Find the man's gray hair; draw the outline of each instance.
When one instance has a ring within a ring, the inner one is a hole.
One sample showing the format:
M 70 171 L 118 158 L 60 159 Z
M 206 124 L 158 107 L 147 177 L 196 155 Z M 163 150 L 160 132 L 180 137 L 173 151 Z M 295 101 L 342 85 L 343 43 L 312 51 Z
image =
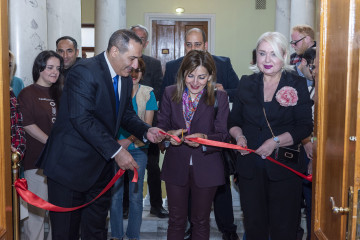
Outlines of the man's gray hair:
M 130 30 L 134 31 L 133 30 L 136 28 L 138 28 L 142 30 L 146 33 L 146 40 L 145 38 L 146 41 L 144 42 L 148 41 L 148 35 L 149 37 L 148 29 L 144 26 L 140 24 L 137 24 L 132 26 L 131 25 Z
M 121 54 L 122 53 L 127 52 L 130 39 L 135 40 L 133 41 L 140 43 L 142 46 L 142 41 L 133 31 L 125 29 L 122 29 L 115 31 L 111 36 L 108 44 L 107 51 L 110 52 L 110 49 L 114 46 L 118 48 Z

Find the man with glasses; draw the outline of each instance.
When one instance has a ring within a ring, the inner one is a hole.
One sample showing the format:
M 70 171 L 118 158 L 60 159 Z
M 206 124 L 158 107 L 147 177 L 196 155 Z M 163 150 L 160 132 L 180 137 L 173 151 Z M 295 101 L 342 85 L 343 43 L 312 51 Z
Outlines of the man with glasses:
M 305 25 L 297 25 L 292 28 L 291 39 L 290 43 L 292 48 L 296 51 L 290 57 L 290 63 L 291 65 L 295 65 L 296 63 L 301 61 L 302 56 L 307 49 L 312 47 L 316 47 L 316 43 L 314 40 L 314 35 L 315 35 L 314 31 L 311 26 Z
M 315 78 L 316 68 L 315 64 L 316 54 L 316 48 L 312 47 L 307 49 L 304 53 L 300 62 L 297 62 L 294 67 L 297 74 L 305 78 L 306 78 L 309 92 L 310 94 L 310 98 L 313 100 L 315 92 Z M 305 206 L 307 229 L 308 234 L 307 239 L 310 240 L 311 224 L 311 211 L 312 191 L 312 187 L 311 182 L 304 180 L 303 183 L 303 196 L 305 200 Z M 312 136 L 310 136 L 302 141 L 302 144 L 306 153 L 305 157 L 308 167 L 307 174 L 312 174 L 312 167 L 313 147 L 313 143 Z M 299 222 L 299 229 L 302 236 L 303 230 L 300 226 L 300 220 Z M 312 107 L 313 117 L 314 120 L 314 104 Z M 303 239 L 302 238 L 297 239 Z

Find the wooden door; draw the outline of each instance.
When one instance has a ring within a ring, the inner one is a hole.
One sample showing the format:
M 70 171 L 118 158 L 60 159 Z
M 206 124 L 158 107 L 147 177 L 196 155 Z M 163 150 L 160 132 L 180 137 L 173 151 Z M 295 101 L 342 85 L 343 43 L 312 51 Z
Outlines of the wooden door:
M 313 186 L 313 224 L 312 239 L 332 239 L 336 240 L 347 239 L 360 239 L 357 223 L 358 201 L 360 178 L 360 103 L 359 79 L 360 11 L 360 0 L 320 0 L 320 40 L 318 44 L 318 56 L 319 61 L 316 91 L 318 95 L 316 103 L 315 131 L 317 139 L 317 148 L 315 156 L 315 170 Z M 334 210 L 343 210 L 339 207 L 346 209 L 344 213 L 334 213 Z M 331 209 L 335 206 L 340 208 Z M 334 204 L 330 201 L 332 197 Z M 349 191 L 354 193 L 349 195 Z
M 1 35 L 0 42 L 0 239 L 13 239 L 12 220 L 12 200 L 11 177 L 10 140 L 10 111 L 9 88 L 9 64 L 8 60 L 9 56 L 8 49 L 9 49 L 8 40 L 8 25 L 7 0 L 0 0 L 0 11 L 1 15 L 0 20 Z
M 186 31 L 192 28 L 199 28 L 204 30 L 207 36 L 208 32 L 208 21 L 186 21 L 164 20 L 152 20 L 152 38 L 151 45 L 153 56 L 161 61 L 162 67 L 164 73 L 166 62 L 176 59 L 184 55 L 185 51 L 184 47 L 185 39 L 185 35 Z

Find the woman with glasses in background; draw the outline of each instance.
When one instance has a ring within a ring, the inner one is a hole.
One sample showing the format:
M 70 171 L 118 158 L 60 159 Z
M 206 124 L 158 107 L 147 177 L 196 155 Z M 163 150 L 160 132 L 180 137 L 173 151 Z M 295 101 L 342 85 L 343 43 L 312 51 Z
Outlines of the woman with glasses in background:
M 147 161 L 148 144 L 145 144 L 134 136 L 129 133 L 125 130 L 120 128 L 118 142 L 125 149 L 127 149 L 139 166 L 138 173 L 138 181 L 135 183 L 131 181 L 133 177 L 134 172 L 128 172 L 130 181 L 129 182 L 129 210 L 128 223 L 126 233 L 124 232 L 123 221 L 123 206 L 124 184 L 124 177 L 120 178 L 114 185 L 112 192 L 112 201 L 110 211 L 111 237 L 115 239 L 123 239 L 125 235 L 129 240 L 137 240 L 140 236 L 140 229 L 142 220 L 143 202 L 143 188 L 144 178 Z M 140 57 L 138 69 L 132 69 L 132 70 L 130 75 L 133 83 L 132 96 L 132 103 L 135 111 L 142 120 L 151 126 L 152 124 L 154 113 L 158 108 L 155 96 L 153 92 L 153 88 L 140 84 L 141 79 L 142 80 L 145 73 L 145 62 Z M 116 172 L 120 169 L 116 164 Z

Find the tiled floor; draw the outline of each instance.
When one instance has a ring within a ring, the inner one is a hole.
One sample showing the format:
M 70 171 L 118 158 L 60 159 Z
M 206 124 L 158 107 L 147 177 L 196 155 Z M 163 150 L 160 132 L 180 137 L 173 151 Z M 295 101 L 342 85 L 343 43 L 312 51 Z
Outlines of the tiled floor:
M 160 219 L 154 216 L 149 213 L 149 207 L 145 206 L 143 213 L 143 219 L 141 229 L 140 240 L 166 240 L 167 223 L 168 219 Z M 213 211 L 210 217 L 210 227 L 211 225 L 210 234 L 210 240 L 222 240 L 222 235 L 218 230 L 215 221 Z M 244 233 L 243 223 L 243 219 L 241 211 L 235 208 L 234 210 L 235 224 L 238 226 L 237 231 L 241 240 Z M 305 217 L 302 220 L 302 227 L 305 228 Z M 127 220 L 125 220 L 124 227 L 126 230 Z M 303 239 L 304 240 L 306 239 L 306 234 L 305 232 Z M 111 230 L 109 229 L 109 234 Z
M 168 219 L 161 219 L 154 216 L 149 213 L 149 207 L 145 205 L 143 213 L 143 219 L 141 229 L 140 240 L 166 240 L 166 235 L 168 223 Z M 234 210 L 235 224 L 238 226 L 237 231 L 241 240 L 244 233 L 243 223 L 243 219 L 241 211 L 235 207 Z M 222 240 L 222 235 L 217 229 L 215 221 L 213 211 L 210 217 L 210 227 L 211 225 L 210 234 L 210 240 Z M 302 221 L 302 226 L 305 230 L 305 219 L 303 216 Z M 126 219 L 124 223 L 124 227 L 126 230 L 127 223 Z M 111 230 L 109 226 L 109 239 L 111 235 Z M 303 239 L 304 240 L 306 239 L 306 234 L 305 232 Z M 24 240 L 23 236 L 21 236 L 21 240 Z

